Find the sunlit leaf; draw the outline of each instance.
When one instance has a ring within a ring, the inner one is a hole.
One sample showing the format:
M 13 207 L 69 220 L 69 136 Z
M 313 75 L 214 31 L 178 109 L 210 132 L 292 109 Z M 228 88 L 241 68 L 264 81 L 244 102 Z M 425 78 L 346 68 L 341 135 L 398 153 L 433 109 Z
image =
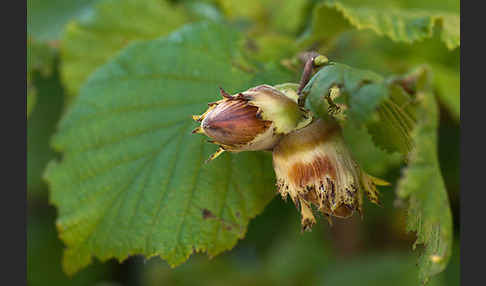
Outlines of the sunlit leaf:
M 460 46 L 460 16 L 456 13 L 443 11 L 411 9 L 407 9 L 391 6 L 384 2 L 372 5 L 352 3 L 344 0 L 337 1 L 331 0 L 327 0 L 317 6 L 314 11 L 313 20 L 311 29 L 304 39 L 306 40 L 315 41 L 321 38 L 331 38 L 343 31 L 354 28 L 361 30 L 368 29 L 379 35 L 388 37 L 394 41 L 408 43 L 414 43 L 433 36 L 435 27 L 440 27 L 440 38 L 450 50 Z

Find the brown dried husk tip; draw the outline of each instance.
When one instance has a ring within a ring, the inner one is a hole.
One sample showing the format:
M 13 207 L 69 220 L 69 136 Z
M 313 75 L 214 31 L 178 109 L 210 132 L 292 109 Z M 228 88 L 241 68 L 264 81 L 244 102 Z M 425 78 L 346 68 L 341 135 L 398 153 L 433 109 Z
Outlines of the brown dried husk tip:
M 307 126 L 286 135 L 273 150 L 273 162 L 277 180 L 278 191 L 285 200 L 289 196 L 301 213 L 303 230 L 310 230 L 316 220 L 312 211 L 312 205 L 331 221 L 331 217 L 348 218 L 356 211 L 362 216 L 363 190 L 374 204 L 379 204 L 378 194 L 375 185 L 386 185 L 386 182 L 372 177 L 365 173 L 353 159 L 343 139 L 340 127 L 336 122 L 317 119 Z

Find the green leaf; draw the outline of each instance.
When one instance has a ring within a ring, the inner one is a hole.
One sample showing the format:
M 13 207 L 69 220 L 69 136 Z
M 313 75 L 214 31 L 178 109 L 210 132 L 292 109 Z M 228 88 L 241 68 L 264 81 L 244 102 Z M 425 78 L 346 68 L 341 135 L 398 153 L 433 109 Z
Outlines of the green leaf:
M 413 145 L 410 134 L 415 122 L 413 111 L 412 99 L 401 87 L 373 72 L 353 68 L 346 65 L 332 62 L 318 71 L 304 88 L 304 92 L 308 93 L 308 101 L 311 109 L 321 117 L 327 117 L 329 105 L 325 97 L 329 95 L 331 87 L 339 87 L 341 96 L 336 99 L 336 103 L 343 103 L 347 109 L 343 112 L 352 123 L 357 126 L 366 125 L 376 145 L 389 152 L 397 151 L 406 154 L 410 151 Z M 345 125 L 346 121 L 342 120 L 341 124 Z
M 172 5 L 164 0 L 149 0 L 145 1 L 131 0 L 104 0 L 97 5 L 89 16 L 69 23 L 62 38 L 61 49 L 61 56 L 62 60 L 61 73 L 69 95 L 76 96 L 80 87 L 92 72 L 130 43 L 136 40 L 146 40 L 165 35 L 188 21 L 188 17 L 180 7 Z
M 415 125 L 415 105 L 412 98 L 400 87 L 395 85 L 388 85 L 389 97 L 377 108 L 376 112 L 372 118 L 367 124 L 367 128 L 373 139 L 376 145 L 389 152 L 393 152 L 397 151 L 405 155 L 413 148 L 413 141 L 411 137 L 411 132 Z
M 412 133 L 416 148 L 410 153 L 409 166 L 404 170 L 402 178 L 398 182 L 397 195 L 403 199 L 408 199 L 409 203 L 407 226 L 408 230 L 416 232 L 417 239 L 414 245 L 423 244 L 425 248 L 419 260 L 419 276 L 423 283 L 427 282 L 431 276 L 444 270 L 450 258 L 453 238 L 452 231 L 452 218 L 447 194 L 439 167 L 437 149 L 438 108 L 433 94 L 422 92 L 418 94 L 421 101 L 417 115 L 417 126 Z
M 350 119 L 357 118 L 364 119 L 363 115 L 377 108 L 377 112 L 366 121 L 368 129 L 376 144 L 387 150 L 399 150 L 404 154 L 412 150 L 409 160 L 410 164 L 399 184 L 398 193 L 401 198 L 410 198 L 409 219 L 408 228 L 417 232 L 417 239 L 416 244 L 426 244 L 425 251 L 420 261 L 420 279 L 425 282 L 433 275 L 443 270 L 447 264 L 450 254 L 450 249 L 452 238 L 452 224 L 449 206 L 437 159 L 437 112 L 434 99 L 431 95 L 422 93 L 423 88 L 428 82 L 426 69 L 420 68 L 402 77 L 391 78 L 386 83 L 382 83 L 379 78 L 369 73 L 338 64 L 334 64 L 323 68 L 314 76 L 304 90 L 309 92 L 310 102 L 316 112 L 326 113 L 325 100 L 321 97 L 327 94 L 331 86 L 338 85 L 347 95 Z M 423 101 L 424 107 L 418 111 L 414 99 L 404 91 L 407 90 Z M 375 86 L 382 84 L 387 88 L 375 93 L 366 93 L 365 88 Z M 382 98 L 383 103 L 377 104 L 376 97 Z M 373 99 L 368 102 L 367 98 Z
M 428 66 L 433 75 L 433 79 L 434 91 L 437 95 L 440 102 L 449 112 L 455 120 L 460 120 L 460 49 L 450 51 L 435 37 L 413 45 L 404 45 L 393 42 L 386 38 L 381 38 L 375 35 L 370 32 L 364 33 L 354 31 L 349 33 L 344 34 L 338 38 L 328 56 L 342 63 L 366 69 L 372 69 L 383 74 L 400 74 L 406 72 L 414 67 L 422 65 Z
M 351 124 L 347 124 L 343 130 L 343 134 L 346 144 L 349 148 L 357 162 L 358 162 L 362 169 L 368 173 L 378 177 L 383 177 L 391 169 L 399 166 L 403 161 L 403 155 L 399 153 L 395 153 L 391 154 L 376 146 L 382 146 L 375 142 L 370 133 L 365 127 L 359 128 Z
M 350 1 L 335 1 L 329 0 L 320 4 L 315 8 L 311 28 L 306 35 L 305 41 L 316 41 L 322 38 L 332 38 L 342 31 L 354 28 L 361 30 L 368 29 L 381 36 L 385 36 L 397 42 L 412 43 L 420 41 L 424 39 L 432 37 L 436 27 L 440 27 L 440 38 L 450 50 L 460 46 L 460 18 L 458 13 L 429 10 L 407 9 L 395 7 L 383 4 L 381 5 L 376 4 L 367 6 L 346 3 Z
M 325 97 L 329 95 L 331 87 L 338 87 L 340 91 L 340 96 L 335 101 L 346 105 L 348 109 L 345 112 L 349 119 L 358 125 L 366 123 L 370 120 L 374 111 L 388 95 L 388 88 L 383 77 L 370 71 L 356 69 L 340 63 L 332 62 L 322 68 L 314 75 L 306 86 L 303 92 L 308 93 L 308 98 L 311 108 L 319 115 L 325 117 L 329 106 Z
M 327 112 L 327 106 L 322 106 L 326 101 L 324 97 L 329 94 L 329 89 L 334 86 L 338 86 L 342 95 L 346 93 L 345 102 L 349 107 L 348 115 L 354 121 L 363 123 L 367 121 L 371 115 L 371 113 L 384 99 L 387 95 L 387 89 L 383 77 L 370 71 L 355 69 L 343 64 L 332 62 L 322 68 L 314 75 L 306 86 L 303 92 L 308 93 L 308 98 L 311 108 L 318 114 L 322 116 Z
M 77 0 L 45 0 L 41 1 L 37 0 L 27 0 L 27 8 L 28 18 L 27 33 L 42 41 L 54 41 L 58 40 L 66 24 L 72 19 L 90 13 L 90 7 L 99 0 L 85 0 L 81 1 Z
M 273 197 L 275 192 L 270 154 L 259 152 L 245 152 L 234 154 L 224 154 L 208 164 L 203 163 L 216 148 L 200 135 L 192 135 L 191 131 L 196 125 L 191 118 L 192 114 L 201 113 L 207 109 L 207 103 L 219 99 L 218 85 L 233 93 L 262 83 L 275 84 L 291 80 L 289 74 L 278 69 L 261 70 L 247 65 L 241 55 L 241 39 L 236 31 L 214 24 L 201 23 L 184 27 L 165 38 L 132 44 L 105 65 L 97 70 L 84 86 L 59 125 L 59 130 L 53 140 L 54 147 L 65 154 L 62 161 L 49 163 L 45 176 L 50 185 L 51 202 L 58 208 L 57 228 L 67 248 L 64 255 L 64 268 L 67 273 L 73 273 L 91 262 L 93 255 L 103 261 L 113 257 L 122 260 L 133 254 L 142 254 L 148 257 L 159 255 L 173 266 L 181 264 L 194 252 L 206 252 L 212 257 L 231 248 L 244 236 L 249 220 L 257 215 Z

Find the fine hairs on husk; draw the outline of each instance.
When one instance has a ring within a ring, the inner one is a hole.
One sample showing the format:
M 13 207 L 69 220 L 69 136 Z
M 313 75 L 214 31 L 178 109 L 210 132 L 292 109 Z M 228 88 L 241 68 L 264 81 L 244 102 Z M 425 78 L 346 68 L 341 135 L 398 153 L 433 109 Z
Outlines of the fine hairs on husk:
M 387 183 L 372 177 L 365 173 L 353 159 L 345 144 L 339 125 L 333 120 L 314 119 L 312 123 L 301 129 L 295 130 L 284 137 L 273 150 L 273 163 L 276 175 L 278 191 L 285 200 L 289 195 L 302 216 L 302 226 L 304 230 L 309 230 L 316 221 L 312 211 L 314 205 L 331 223 L 331 217 L 346 218 L 352 216 L 355 210 L 362 216 L 363 190 L 373 203 L 379 204 L 378 195 L 375 184 L 385 185 Z

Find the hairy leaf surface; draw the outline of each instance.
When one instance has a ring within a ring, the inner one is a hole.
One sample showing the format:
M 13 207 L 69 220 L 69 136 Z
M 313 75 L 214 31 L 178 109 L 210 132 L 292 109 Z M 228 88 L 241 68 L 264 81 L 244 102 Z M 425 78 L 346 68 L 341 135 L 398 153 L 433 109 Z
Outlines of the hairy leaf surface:
M 388 96 L 380 106 L 378 106 L 370 121 L 366 124 L 368 131 L 376 144 L 388 152 L 398 151 L 405 155 L 413 148 L 413 140 L 411 136 L 411 132 L 415 126 L 416 122 L 415 113 L 415 105 L 413 99 L 401 87 L 394 85 L 388 85 Z
M 57 225 L 61 238 L 67 246 L 64 256 L 64 267 L 67 273 L 73 273 L 91 262 L 93 255 L 104 261 L 110 258 L 125 259 L 130 255 L 143 254 L 148 257 L 159 255 L 173 266 L 181 264 L 194 252 L 204 251 L 213 256 L 233 247 L 239 238 L 244 236 L 249 220 L 257 215 L 274 196 L 273 175 L 270 154 L 259 152 L 246 152 L 235 154 L 224 154 L 208 164 L 203 163 L 216 148 L 199 135 L 192 135 L 191 131 L 196 125 L 190 115 L 204 112 L 208 103 L 219 99 L 218 85 L 233 93 L 262 83 L 273 84 L 290 81 L 289 75 L 276 68 L 263 71 L 248 65 L 242 57 L 239 48 L 240 38 L 236 32 L 215 24 L 202 23 L 186 26 L 164 38 L 132 44 L 96 72 L 87 82 L 60 124 L 60 128 L 53 141 L 54 148 L 64 153 L 63 161 L 50 163 L 45 176 L 50 184 L 51 202 L 57 206 L 59 215 Z

